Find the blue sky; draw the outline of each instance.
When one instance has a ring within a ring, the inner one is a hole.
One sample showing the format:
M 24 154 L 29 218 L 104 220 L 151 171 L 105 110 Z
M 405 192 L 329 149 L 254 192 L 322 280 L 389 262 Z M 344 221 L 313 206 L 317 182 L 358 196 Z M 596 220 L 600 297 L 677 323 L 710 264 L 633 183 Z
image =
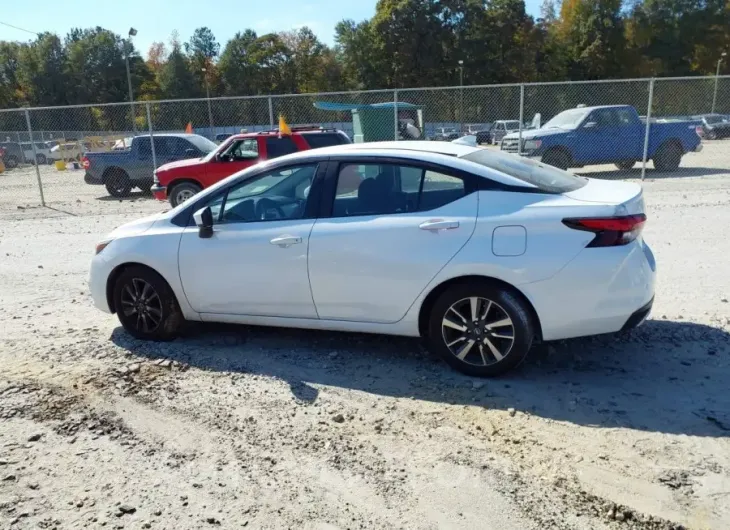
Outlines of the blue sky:
M 199 0 L 129 0 L 90 2 L 86 0 L 32 0 L 13 3 L 11 9 L 0 10 L 0 21 L 35 32 L 52 31 L 64 37 L 70 27 L 90 27 L 99 25 L 125 36 L 130 26 L 139 30 L 134 45 L 145 54 L 152 41 L 168 41 L 173 30 L 178 30 L 181 41 L 186 41 L 197 26 L 209 26 L 222 45 L 239 30 L 251 28 L 261 34 L 309 26 L 326 43 L 333 44 L 335 23 L 348 17 L 358 21 L 374 15 L 377 0 L 217 0 L 203 7 L 205 3 Z M 30 40 L 35 36 L 0 24 L 0 40 Z M 541 0 L 526 0 L 528 11 L 534 15 L 538 14 Z

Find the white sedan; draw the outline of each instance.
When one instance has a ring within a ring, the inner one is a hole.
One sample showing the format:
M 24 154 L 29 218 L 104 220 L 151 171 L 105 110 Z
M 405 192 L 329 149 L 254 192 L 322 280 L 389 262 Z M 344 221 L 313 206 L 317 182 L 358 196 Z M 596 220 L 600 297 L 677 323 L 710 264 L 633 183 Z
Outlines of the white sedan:
M 646 219 L 641 186 L 629 183 L 588 179 L 528 159 L 476 147 L 443 142 L 392 142 L 346 145 L 301 152 L 263 163 L 231 176 L 170 211 L 123 225 L 98 244 L 90 272 L 90 289 L 97 308 L 117 314 L 125 330 L 140 339 L 171 340 L 187 320 L 420 336 L 451 366 L 470 375 L 489 376 L 502 373 L 522 362 L 534 342 L 613 332 L 637 326 L 648 316 L 654 297 L 655 259 L 640 234 Z

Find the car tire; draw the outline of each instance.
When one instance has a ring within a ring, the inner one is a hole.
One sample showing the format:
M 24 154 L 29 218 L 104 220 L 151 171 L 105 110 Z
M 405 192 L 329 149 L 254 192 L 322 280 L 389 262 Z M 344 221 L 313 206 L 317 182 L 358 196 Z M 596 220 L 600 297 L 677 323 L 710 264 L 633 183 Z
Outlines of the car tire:
M 706 135 L 708 140 L 716 140 L 718 137 L 717 133 L 714 131 L 708 131 Z
M 174 293 L 168 283 L 158 273 L 144 266 L 133 266 L 125 269 L 114 282 L 113 299 L 118 318 L 124 329 L 135 338 L 143 340 L 166 341 L 174 339 L 178 334 L 184 322 L 183 316 Z
M 634 166 L 636 162 L 634 161 L 622 161 L 615 164 L 615 166 L 620 170 L 625 170 L 623 171 L 631 170 Z
M 654 156 L 653 161 L 655 169 L 663 172 L 674 171 L 678 169 L 683 155 L 682 149 L 675 142 L 666 142 L 660 146 Z
M 14 169 L 18 167 L 18 158 L 14 155 L 8 155 L 4 160 L 6 168 L 10 169 Z
M 36 157 L 36 161 L 37 165 L 46 165 L 47 163 L 47 159 L 45 155 L 43 154 L 38 154 Z
M 130 193 L 133 186 L 128 174 L 124 170 L 118 169 L 114 169 L 105 180 L 105 185 L 108 192 L 112 197 L 120 198 L 129 196 Z
M 467 375 L 481 377 L 497 376 L 512 370 L 524 360 L 532 345 L 535 335 L 535 329 L 528 309 L 520 297 L 510 290 L 487 283 L 476 283 L 455 284 L 440 295 L 430 309 L 427 342 L 431 351 L 439 356 L 453 368 Z
M 175 207 L 190 199 L 193 196 L 201 191 L 202 187 L 197 184 L 190 182 L 183 182 L 175 185 L 169 193 L 169 201 L 172 206 Z
M 570 158 L 568 154 L 561 150 L 556 150 L 554 149 L 547 152 L 542 158 L 542 162 L 546 164 L 563 170 L 567 170 L 570 165 Z

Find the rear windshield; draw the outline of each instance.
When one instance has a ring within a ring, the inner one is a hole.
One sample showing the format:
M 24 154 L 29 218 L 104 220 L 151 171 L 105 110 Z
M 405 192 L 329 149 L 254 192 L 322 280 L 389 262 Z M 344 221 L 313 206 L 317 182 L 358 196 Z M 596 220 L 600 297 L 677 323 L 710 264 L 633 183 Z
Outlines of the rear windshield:
M 480 149 L 462 157 L 464 159 L 503 173 L 533 185 L 546 193 L 564 193 L 576 190 L 586 185 L 586 180 L 570 173 L 531 159 L 485 149 Z

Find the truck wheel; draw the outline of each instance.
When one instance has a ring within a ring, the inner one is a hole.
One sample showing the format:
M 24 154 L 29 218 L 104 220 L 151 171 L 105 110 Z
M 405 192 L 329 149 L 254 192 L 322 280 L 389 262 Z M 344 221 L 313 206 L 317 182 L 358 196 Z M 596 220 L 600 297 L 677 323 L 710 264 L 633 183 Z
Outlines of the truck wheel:
M 653 160 L 655 169 L 662 172 L 669 171 L 674 171 L 679 167 L 683 153 L 680 147 L 676 143 L 668 142 L 661 145 L 655 154 Z
M 5 158 L 5 164 L 8 169 L 13 169 L 18 167 L 18 158 L 14 155 L 10 155 Z
M 105 184 L 108 193 L 113 197 L 125 197 L 129 196 L 132 186 L 131 180 L 126 172 L 120 169 L 114 169 L 106 179 Z
M 570 158 L 564 151 L 558 150 L 551 150 L 546 153 L 542 158 L 542 162 L 562 170 L 567 170 L 570 164 Z
M 635 161 L 622 161 L 615 164 L 618 169 L 623 170 L 629 170 L 633 168 L 635 164 Z
M 43 154 L 37 154 L 36 161 L 38 165 L 43 165 L 47 164 L 47 159 L 45 155 Z
M 191 198 L 202 190 L 200 186 L 194 183 L 188 182 L 184 182 L 174 186 L 169 195 L 169 200 L 172 206 L 175 207 Z

